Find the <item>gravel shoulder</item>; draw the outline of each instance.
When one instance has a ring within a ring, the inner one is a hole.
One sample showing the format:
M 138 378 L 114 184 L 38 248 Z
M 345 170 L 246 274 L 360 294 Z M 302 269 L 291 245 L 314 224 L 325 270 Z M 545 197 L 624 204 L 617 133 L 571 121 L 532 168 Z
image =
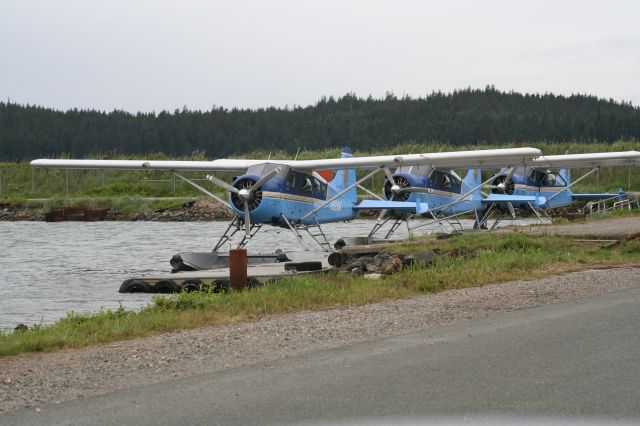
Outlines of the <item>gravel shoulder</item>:
M 633 234 L 640 233 L 640 216 L 624 216 L 622 217 L 588 218 L 592 220 L 583 220 L 567 223 L 566 222 L 543 225 L 517 226 L 512 226 L 496 229 L 493 233 L 508 233 L 516 231 L 534 235 L 553 235 L 574 236 L 582 238 L 591 238 L 589 237 L 604 239 L 608 238 L 615 239 L 621 238 Z
M 269 316 L 255 322 L 162 334 L 152 337 L 80 349 L 46 353 L 38 353 L 2 358 L 0 370 L 0 412 L 25 408 L 40 410 L 44 404 L 85 397 L 200 374 L 265 362 L 384 337 L 408 333 L 438 325 L 481 318 L 496 312 L 512 311 L 631 288 L 640 287 L 639 266 L 626 266 L 618 268 L 581 271 L 538 280 L 511 282 L 361 306 Z

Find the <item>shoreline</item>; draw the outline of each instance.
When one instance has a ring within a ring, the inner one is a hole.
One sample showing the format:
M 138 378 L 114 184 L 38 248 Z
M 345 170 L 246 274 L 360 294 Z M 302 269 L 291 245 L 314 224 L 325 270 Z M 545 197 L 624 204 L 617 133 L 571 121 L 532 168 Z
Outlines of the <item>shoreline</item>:
M 179 207 L 166 208 L 128 212 L 113 208 L 107 209 L 105 218 L 100 221 L 152 221 L 177 222 L 200 221 L 230 221 L 234 216 L 229 208 L 203 198 L 194 200 L 185 202 Z M 0 222 L 27 221 L 45 221 L 46 209 L 40 206 L 36 207 L 0 203 Z M 363 219 L 377 217 L 377 212 L 361 211 L 357 217 Z
M 181 207 L 177 208 L 166 208 L 150 211 L 146 210 L 135 212 L 127 212 L 112 208 L 107 210 L 105 218 L 101 221 L 225 221 L 233 218 L 231 211 L 218 203 L 210 202 L 204 199 L 199 199 L 183 203 Z M 10 205 L 0 205 L 0 221 L 45 221 L 45 208 L 39 207 L 30 207 Z

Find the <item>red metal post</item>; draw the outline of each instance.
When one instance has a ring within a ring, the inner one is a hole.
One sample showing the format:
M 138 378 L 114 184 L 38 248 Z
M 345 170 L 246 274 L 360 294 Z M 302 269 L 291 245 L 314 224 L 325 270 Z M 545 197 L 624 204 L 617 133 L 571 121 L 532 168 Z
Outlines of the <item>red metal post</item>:
M 230 280 L 229 285 L 231 290 L 237 291 L 241 291 L 247 286 L 247 251 L 244 249 L 233 249 L 229 251 L 229 262 Z

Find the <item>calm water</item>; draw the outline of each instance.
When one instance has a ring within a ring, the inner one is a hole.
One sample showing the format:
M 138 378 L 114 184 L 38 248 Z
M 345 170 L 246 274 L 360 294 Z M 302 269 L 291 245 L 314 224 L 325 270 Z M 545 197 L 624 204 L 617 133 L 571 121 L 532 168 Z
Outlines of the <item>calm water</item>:
M 121 305 L 127 308 L 138 308 L 150 303 L 152 294 L 121 294 L 117 292 L 122 281 L 130 276 L 170 271 L 169 259 L 179 251 L 209 251 L 227 226 L 225 222 L 67 222 L 57 223 L 35 222 L 0 222 L 0 244 L 2 251 L 0 258 L 0 330 L 12 329 L 17 323 L 44 324 L 55 322 L 70 310 L 85 312 L 116 308 Z M 299 249 L 296 239 L 290 231 L 265 226 L 250 244 L 249 251 L 265 251 Z M 373 225 L 373 221 L 358 220 L 352 222 L 327 225 L 323 228 L 331 242 L 341 237 L 366 235 Z M 407 230 L 403 225 L 394 236 L 406 236 Z M 434 227 L 420 228 L 420 233 L 427 232 Z

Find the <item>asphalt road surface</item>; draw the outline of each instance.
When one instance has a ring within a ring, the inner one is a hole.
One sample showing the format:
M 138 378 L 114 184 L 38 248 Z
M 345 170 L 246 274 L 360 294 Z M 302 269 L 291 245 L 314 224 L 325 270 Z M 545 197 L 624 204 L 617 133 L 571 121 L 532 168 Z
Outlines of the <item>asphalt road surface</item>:
M 495 314 L 484 319 L 428 328 L 419 332 L 273 362 L 208 374 L 42 407 L 41 411 L 23 410 L 0 415 L 0 424 L 75 424 L 126 425 L 223 424 L 227 425 L 276 424 L 394 423 L 421 424 L 433 419 L 438 424 L 467 424 L 522 423 L 585 424 L 640 423 L 640 289 L 633 289 L 510 313 Z

